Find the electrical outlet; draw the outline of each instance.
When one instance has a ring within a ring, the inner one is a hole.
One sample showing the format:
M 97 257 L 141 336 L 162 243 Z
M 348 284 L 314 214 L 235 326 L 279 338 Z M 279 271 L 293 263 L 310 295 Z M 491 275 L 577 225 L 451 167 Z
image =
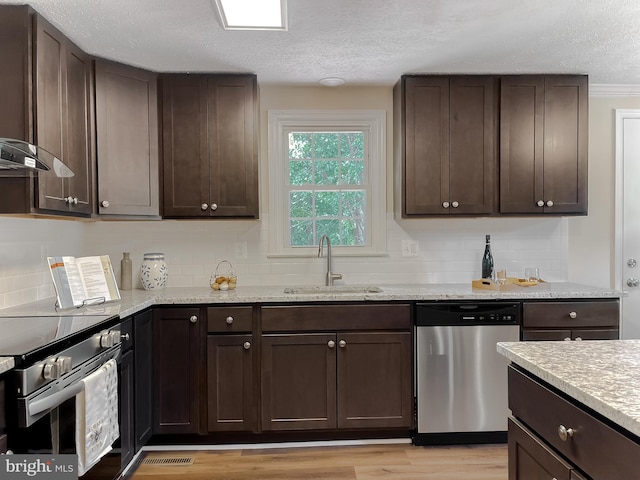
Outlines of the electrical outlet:
M 238 259 L 247 259 L 248 254 L 247 251 L 247 242 L 236 242 L 235 245 L 235 257 Z
M 413 240 L 402 240 L 402 257 L 418 257 L 418 242 Z

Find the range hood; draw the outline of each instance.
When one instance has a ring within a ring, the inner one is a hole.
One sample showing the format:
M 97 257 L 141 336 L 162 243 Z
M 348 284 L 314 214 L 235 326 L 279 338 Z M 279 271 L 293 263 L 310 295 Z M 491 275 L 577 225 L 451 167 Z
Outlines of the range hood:
M 43 171 L 51 171 L 58 177 L 64 178 L 74 176 L 73 171 L 54 155 L 45 149 L 21 140 L 4 138 L 0 138 L 0 169 Z

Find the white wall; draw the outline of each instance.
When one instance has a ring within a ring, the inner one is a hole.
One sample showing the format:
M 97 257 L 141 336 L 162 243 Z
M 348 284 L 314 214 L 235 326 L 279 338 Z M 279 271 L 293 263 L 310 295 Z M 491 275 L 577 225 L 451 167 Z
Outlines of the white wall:
M 540 267 L 542 278 L 558 281 L 566 280 L 606 287 L 613 286 L 613 254 L 614 108 L 640 108 L 640 97 L 591 97 L 590 106 L 589 217 L 541 218 L 537 217 L 507 218 L 394 220 L 392 214 L 392 133 L 392 88 L 354 87 L 324 88 L 262 86 L 260 92 L 261 143 L 260 147 L 261 217 L 260 221 L 151 221 L 82 223 L 65 220 L 0 218 L 0 244 L 4 247 L 0 256 L 0 307 L 32 301 L 52 293 L 43 260 L 46 255 L 110 254 L 116 269 L 124 251 L 131 251 L 135 273 L 139 268 L 144 252 L 161 251 L 166 254 L 169 267 L 169 286 L 206 286 L 217 263 L 224 258 L 230 260 L 236 268 L 240 285 L 319 284 L 323 281 L 324 264 L 322 259 L 276 259 L 267 257 L 268 205 L 267 110 L 272 109 L 338 109 L 385 109 L 387 113 L 387 233 L 389 255 L 385 257 L 359 258 L 336 257 L 333 270 L 343 274 L 346 283 L 468 282 L 479 276 L 485 233 L 492 233 L 494 257 L 497 265 L 506 265 L 511 275 L 522 272 L 525 266 L 534 265 Z M 419 257 L 405 259 L 401 254 L 402 239 L 413 239 L 419 242 Z M 248 259 L 236 258 L 236 245 L 246 241 L 248 249 Z

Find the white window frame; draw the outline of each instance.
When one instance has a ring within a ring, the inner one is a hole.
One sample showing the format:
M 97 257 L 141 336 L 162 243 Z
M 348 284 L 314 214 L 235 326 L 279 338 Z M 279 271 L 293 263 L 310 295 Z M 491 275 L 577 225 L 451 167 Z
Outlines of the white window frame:
M 386 110 L 268 110 L 269 186 L 269 257 L 305 257 L 317 255 L 318 247 L 292 247 L 288 245 L 289 233 L 288 186 L 289 170 L 288 133 L 293 130 L 326 131 L 350 130 L 355 131 L 361 130 L 367 132 L 368 142 L 368 158 L 365 158 L 365 176 L 368 180 L 367 211 L 366 215 L 368 244 L 363 246 L 332 246 L 332 253 L 339 256 L 376 256 L 387 255 L 386 242 Z

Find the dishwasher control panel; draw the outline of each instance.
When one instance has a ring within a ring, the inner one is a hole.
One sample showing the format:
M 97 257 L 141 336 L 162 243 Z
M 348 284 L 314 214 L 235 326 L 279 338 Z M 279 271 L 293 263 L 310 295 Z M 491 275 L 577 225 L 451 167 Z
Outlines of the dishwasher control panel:
M 436 302 L 432 303 L 417 303 L 415 317 L 417 326 L 476 325 L 519 325 L 521 316 L 521 305 L 517 302 L 461 302 L 443 303 Z

